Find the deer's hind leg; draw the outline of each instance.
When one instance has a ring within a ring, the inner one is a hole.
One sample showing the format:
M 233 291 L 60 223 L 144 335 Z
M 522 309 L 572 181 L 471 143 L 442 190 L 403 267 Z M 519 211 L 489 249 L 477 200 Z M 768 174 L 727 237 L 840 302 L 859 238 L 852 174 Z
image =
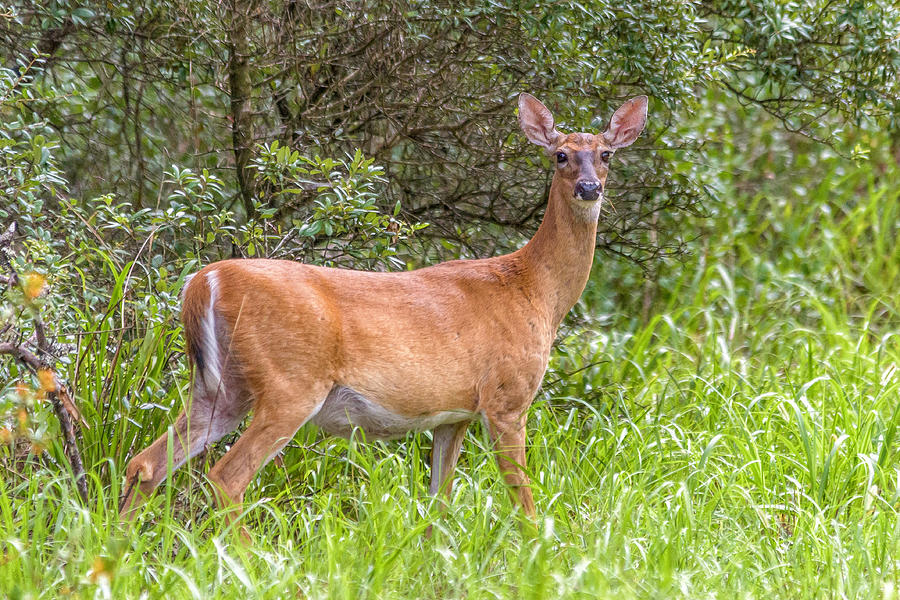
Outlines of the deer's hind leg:
M 313 417 L 321 407 L 333 384 L 322 380 L 308 384 L 303 390 L 293 388 L 286 384 L 278 385 L 269 384 L 255 401 L 253 417 L 248 427 L 233 446 L 214 466 L 208 474 L 208 479 L 214 484 L 219 508 L 229 509 L 228 517 L 231 522 L 239 516 L 245 490 L 260 469 L 291 440 L 299 428 Z
M 192 398 L 189 407 L 180 414 L 173 426 L 172 471 L 180 467 L 189 459 L 200 453 L 203 449 L 237 428 L 250 409 L 251 399 L 235 379 L 230 381 L 226 378 L 219 381 L 212 390 L 208 390 L 202 378 L 197 376 L 194 381 Z M 120 506 L 120 517 L 124 520 L 131 520 L 139 508 L 166 477 L 168 470 L 168 433 L 164 433 L 149 446 L 132 459 L 126 467 L 125 490 Z

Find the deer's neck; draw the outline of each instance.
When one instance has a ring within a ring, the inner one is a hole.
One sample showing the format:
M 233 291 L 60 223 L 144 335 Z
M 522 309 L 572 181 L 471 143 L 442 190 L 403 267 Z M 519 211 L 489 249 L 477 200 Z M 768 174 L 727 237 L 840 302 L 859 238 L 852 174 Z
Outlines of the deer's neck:
M 519 252 L 521 259 L 527 266 L 527 271 L 531 273 L 538 297 L 542 299 L 556 328 L 581 295 L 589 277 L 594 255 L 596 232 L 600 206 L 599 202 L 589 206 L 579 206 L 567 200 L 559 186 L 555 180 L 551 186 L 548 203 L 544 218 L 536 234 Z

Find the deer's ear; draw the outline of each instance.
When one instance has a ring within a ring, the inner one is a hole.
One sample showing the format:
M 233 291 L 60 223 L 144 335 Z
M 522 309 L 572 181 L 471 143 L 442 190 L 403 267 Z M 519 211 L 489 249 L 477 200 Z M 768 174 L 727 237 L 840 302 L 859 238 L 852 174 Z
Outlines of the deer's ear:
M 602 135 L 607 144 L 613 149 L 629 146 L 636 140 L 646 124 L 648 108 L 648 97 L 641 95 L 626 101 L 613 115 L 607 129 Z
M 541 146 L 551 151 L 562 134 L 555 129 L 554 119 L 551 112 L 538 100 L 528 93 L 521 93 L 518 100 L 519 113 L 518 115 L 520 126 L 528 139 L 533 143 Z

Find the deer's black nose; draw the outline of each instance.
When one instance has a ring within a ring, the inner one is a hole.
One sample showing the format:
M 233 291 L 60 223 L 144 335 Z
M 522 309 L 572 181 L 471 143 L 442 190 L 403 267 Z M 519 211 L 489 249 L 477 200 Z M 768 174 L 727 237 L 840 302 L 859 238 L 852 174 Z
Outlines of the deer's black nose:
M 580 181 L 575 184 L 574 193 L 575 198 L 586 201 L 595 201 L 599 196 L 602 191 L 602 187 L 599 181 Z

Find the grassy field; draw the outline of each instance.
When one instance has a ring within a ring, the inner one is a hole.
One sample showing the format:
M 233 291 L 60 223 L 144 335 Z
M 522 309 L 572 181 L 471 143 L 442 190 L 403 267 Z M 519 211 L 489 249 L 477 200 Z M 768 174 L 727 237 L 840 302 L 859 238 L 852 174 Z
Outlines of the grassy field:
M 813 182 L 747 193 L 716 207 L 686 261 L 662 266 L 652 315 L 645 321 L 620 308 L 618 281 L 635 275 L 628 266 L 599 258 L 581 310 L 597 324 L 563 335 L 542 392 L 531 411 L 529 464 L 540 518 L 536 535 L 519 526 L 481 426 L 474 426 L 466 440 L 450 511 L 441 518 L 426 493 L 428 434 L 391 444 L 357 445 L 302 430 L 278 464 L 270 464 L 250 488 L 246 516 L 253 542 L 241 546 L 211 506 L 202 475 L 210 458 L 198 460 L 159 492 L 135 527 L 118 524 L 116 506 L 124 460 L 164 430 L 186 397 L 187 379 L 172 354 L 181 345 L 168 308 L 160 307 L 161 326 L 148 328 L 146 338 L 119 357 L 114 332 L 83 346 L 70 374 L 83 398 L 110 398 L 106 404 L 81 404 L 91 428 L 84 432 L 84 452 L 91 476 L 91 505 L 79 504 L 66 477 L 37 463 L 4 472 L 0 496 L 0 592 L 11 598 L 599 598 L 895 598 L 900 567 L 900 460 L 898 456 L 898 324 L 900 175 L 833 159 Z M 113 313 L 93 324 L 100 331 L 116 321 Z M 176 367 L 181 371 L 174 384 L 159 384 Z M 422 535 L 429 523 L 436 525 L 433 538 Z

